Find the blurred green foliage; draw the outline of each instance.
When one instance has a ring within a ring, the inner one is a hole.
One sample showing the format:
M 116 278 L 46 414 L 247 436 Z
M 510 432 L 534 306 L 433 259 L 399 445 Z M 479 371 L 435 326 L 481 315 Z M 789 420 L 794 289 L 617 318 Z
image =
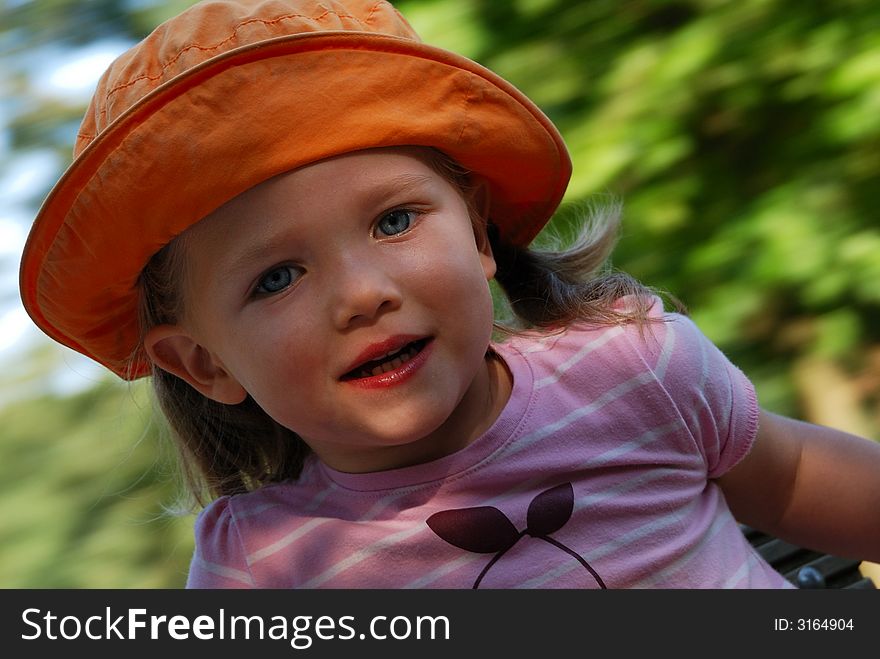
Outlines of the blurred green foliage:
M 109 381 L 65 399 L 44 395 L 0 410 L 3 463 L 0 482 L 0 583 L 4 587 L 30 587 L 149 588 L 183 586 L 192 549 L 191 517 L 171 515 L 165 510 L 176 498 L 170 459 L 158 438 L 145 385 L 123 385 Z
M 571 150 L 575 171 L 565 203 L 550 229 L 564 232 L 577 218 L 579 205 L 597 194 L 611 193 L 625 201 L 625 224 L 613 265 L 683 300 L 700 327 L 755 381 L 763 406 L 773 410 L 877 437 L 880 372 L 880 5 L 873 0 L 794 2 L 790 0 L 509 0 L 409 0 L 396 3 L 426 41 L 477 59 L 524 90 L 558 124 Z M 70 398 L 41 397 L 7 405 L 0 413 L 0 493 L 0 584 L 7 586 L 181 586 L 191 548 L 191 518 L 162 514 L 175 495 L 166 460 L 157 461 L 158 440 L 144 387 L 107 383 Z M 7 61 L 42 44 L 60 42 L 73 46 L 113 34 L 135 39 L 188 3 L 111 0 L 89 2 L 14 2 L 0 12 L 0 39 Z M 25 76 L 10 76 L 21 105 L 11 124 L 12 145 L 19 151 L 47 147 L 70 152 L 56 127 L 84 110 L 41 98 Z

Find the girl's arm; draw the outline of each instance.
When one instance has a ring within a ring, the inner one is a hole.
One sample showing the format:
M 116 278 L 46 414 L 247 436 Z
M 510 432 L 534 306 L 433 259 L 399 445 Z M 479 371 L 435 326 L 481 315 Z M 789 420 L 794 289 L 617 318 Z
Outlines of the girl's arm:
M 750 453 L 738 464 L 718 480 L 730 508 L 737 520 L 795 544 L 831 554 L 863 560 L 880 561 L 880 443 L 829 428 L 802 422 L 761 410 L 758 434 Z

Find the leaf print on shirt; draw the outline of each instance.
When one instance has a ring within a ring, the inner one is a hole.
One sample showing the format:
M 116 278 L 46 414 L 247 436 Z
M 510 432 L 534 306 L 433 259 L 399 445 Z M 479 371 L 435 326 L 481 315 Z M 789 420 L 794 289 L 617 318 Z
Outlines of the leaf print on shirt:
M 490 568 L 525 535 L 550 543 L 577 559 L 594 578 L 602 590 L 607 588 L 598 573 L 578 554 L 550 536 L 564 526 L 570 519 L 573 511 L 573 488 L 570 481 L 539 493 L 530 503 L 527 513 L 527 527 L 519 532 L 503 512 L 491 506 L 446 510 L 432 515 L 425 521 L 434 533 L 451 545 L 475 553 L 496 553 L 480 574 L 471 588 L 476 589 Z

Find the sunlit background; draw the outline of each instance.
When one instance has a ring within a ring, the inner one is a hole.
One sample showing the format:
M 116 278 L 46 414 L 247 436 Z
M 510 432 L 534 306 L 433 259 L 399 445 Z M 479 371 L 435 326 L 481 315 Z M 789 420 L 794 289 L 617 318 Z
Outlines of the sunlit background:
M 754 380 L 764 408 L 876 438 L 880 436 L 880 6 L 875 0 L 804 2 L 777 0 L 505 0 L 414 0 L 396 3 L 426 41 L 467 55 L 497 71 L 532 97 L 559 126 L 571 150 L 576 172 L 554 228 L 564 230 L 591 196 L 612 193 L 625 201 L 625 226 L 613 265 L 681 298 L 704 331 Z M 49 341 L 33 326 L 18 300 L 17 270 L 27 231 L 39 204 L 69 161 L 73 140 L 91 91 L 105 65 L 154 26 L 192 3 L 143 0 L 0 0 L 0 587 L 182 587 L 192 547 L 192 517 L 168 514 L 176 493 L 168 450 L 144 383 L 122 384 L 88 360 Z

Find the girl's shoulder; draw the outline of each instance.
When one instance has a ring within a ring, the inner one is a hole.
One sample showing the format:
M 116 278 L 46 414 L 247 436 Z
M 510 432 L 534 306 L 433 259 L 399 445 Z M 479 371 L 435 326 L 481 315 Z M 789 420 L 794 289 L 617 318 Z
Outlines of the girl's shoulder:
M 754 438 L 757 426 L 758 408 L 754 387 L 743 372 L 684 314 L 666 311 L 659 298 L 652 301 L 642 323 L 630 322 L 607 325 L 575 323 L 558 332 L 531 338 L 513 344 L 534 379 L 533 389 L 543 408 L 549 408 L 558 401 L 569 401 L 580 406 L 574 415 L 584 415 L 587 409 L 614 409 L 629 415 L 640 415 L 648 428 L 662 419 L 681 424 L 705 459 L 710 478 L 722 474 L 746 454 Z M 626 311 L 630 300 L 619 300 L 619 310 Z
M 655 296 L 646 301 L 623 297 L 615 303 L 614 310 L 624 314 L 641 311 L 640 320 L 611 323 L 579 321 L 555 330 L 525 332 L 512 337 L 504 346 L 512 359 L 527 363 L 537 382 L 543 378 L 556 382 L 563 371 L 579 379 L 600 377 L 606 384 L 644 375 L 651 375 L 664 382 L 669 374 L 673 376 L 669 381 L 678 383 L 705 369 L 707 356 L 716 357 L 719 350 L 686 315 L 666 310 L 661 299 Z
M 579 354 L 585 350 L 592 352 L 611 352 L 622 351 L 630 355 L 634 348 L 641 356 L 648 356 L 661 346 L 669 325 L 689 327 L 692 323 L 683 315 L 665 310 L 662 299 L 653 295 L 647 302 L 628 296 L 616 301 L 611 309 L 617 313 L 634 316 L 633 320 L 616 322 L 579 320 L 563 327 L 531 330 L 518 333 L 507 342 L 508 346 L 516 351 L 532 358 L 540 358 L 543 353 L 564 358 L 565 353 Z M 640 319 L 635 319 L 637 313 Z
M 220 496 L 209 503 L 198 513 L 195 526 L 197 536 L 220 536 L 230 533 L 239 533 L 242 526 L 248 526 L 269 519 L 276 520 L 280 516 L 290 516 L 292 511 L 299 510 L 304 487 L 298 482 L 290 481 L 266 485 L 245 493 Z

